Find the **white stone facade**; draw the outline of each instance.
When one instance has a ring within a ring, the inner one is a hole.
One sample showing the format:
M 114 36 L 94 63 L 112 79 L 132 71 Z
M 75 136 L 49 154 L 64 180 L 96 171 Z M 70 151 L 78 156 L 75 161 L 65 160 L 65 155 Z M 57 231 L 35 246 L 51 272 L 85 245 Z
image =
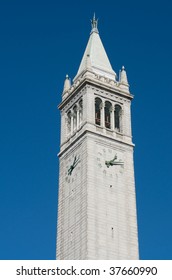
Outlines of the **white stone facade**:
M 129 92 L 129 88 L 127 78 L 124 80 L 126 73 L 122 74 L 123 80 L 121 83 L 111 79 L 107 76 L 98 75 L 91 67 L 91 63 L 84 68 L 84 64 L 82 60 L 78 76 L 75 79 L 73 85 L 63 91 L 62 103 L 58 106 L 61 111 L 61 146 L 59 156 L 60 164 L 59 185 L 57 239 L 57 259 L 139 259 L 136 210 L 133 156 L 133 147 L 131 129 L 131 124 L 130 107 L 132 96 Z M 116 163 L 109 166 L 107 163 L 117 158 Z M 118 116 L 117 107 L 121 109 Z M 91 41 L 97 42 L 99 38 Z M 94 32 L 89 36 L 94 36 Z M 91 44 L 88 49 L 92 49 Z M 98 108 L 96 103 L 98 99 Z

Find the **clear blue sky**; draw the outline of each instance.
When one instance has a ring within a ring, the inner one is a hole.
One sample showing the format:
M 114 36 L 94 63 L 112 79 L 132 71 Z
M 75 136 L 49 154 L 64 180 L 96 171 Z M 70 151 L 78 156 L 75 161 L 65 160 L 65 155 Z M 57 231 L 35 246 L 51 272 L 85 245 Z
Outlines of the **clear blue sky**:
M 99 19 L 99 29 L 100 35 L 114 70 L 118 73 L 122 65 L 126 67 L 131 91 L 135 96 L 132 106 L 133 141 L 136 145 L 135 150 L 135 170 L 137 197 L 140 255 L 140 259 L 172 259 L 172 110 L 172 93 L 171 89 L 172 81 L 172 35 L 171 31 L 172 21 L 172 5 L 170 0 L 158 1 L 147 1 L 126 0 L 120 1 L 108 0 L 104 1 L 96 0 L 79 1 L 35 0 L 24 1 L 0 0 L 0 94 L 1 98 L 0 123 L 0 249 L 0 259 L 55 259 L 58 176 L 58 161 L 60 125 L 60 115 L 56 107 L 60 102 L 64 79 L 67 72 L 72 79 L 76 74 L 80 61 L 87 43 L 90 31 L 90 20 L 95 11 Z

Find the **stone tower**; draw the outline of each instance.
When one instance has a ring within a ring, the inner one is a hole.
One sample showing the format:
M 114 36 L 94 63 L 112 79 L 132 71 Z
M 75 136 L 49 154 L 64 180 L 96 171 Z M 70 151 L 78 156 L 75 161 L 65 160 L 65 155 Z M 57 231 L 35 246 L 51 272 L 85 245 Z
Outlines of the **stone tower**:
M 118 81 L 116 75 L 110 63 L 100 38 L 97 26 L 97 21 L 94 16 L 92 22 L 92 28 L 87 46 L 85 51 L 76 76 L 71 84 L 69 77 L 66 75 L 62 97 L 62 101 L 59 106 L 61 113 L 61 143 L 59 157 L 60 164 L 58 210 L 57 241 L 57 259 L 83 259 L 138 259 L 138 243 L 136 209 L 134 172 L 133 159 L 133 145 L 132 141 L 130 109 L 131 101 L 133 97 L 130 93 L 125 69 L 123 66 Z

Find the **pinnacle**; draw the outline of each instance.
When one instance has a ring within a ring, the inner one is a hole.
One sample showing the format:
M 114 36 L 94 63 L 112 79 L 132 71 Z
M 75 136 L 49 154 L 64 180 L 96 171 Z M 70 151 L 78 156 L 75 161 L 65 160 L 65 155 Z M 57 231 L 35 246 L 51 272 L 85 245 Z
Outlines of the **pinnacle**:
M 91 19 L 92 28 L 90 36 L 83 56 L 76 76 L 74 79 L 75 80 L 82 72 L 86 70 L 88 66 L 88 61 L 89 63 L 89 67 L 91 67 L 93 73 L 109 78 L 113 80 L 116 80 L 116 74 L 113 70 L 105 50 L 98 32 L 97 25 L 98 20 L 96 20 L 95 15 L 95 13 L 92 20 Z M 89 53 L 89 58 L 88 56 Z

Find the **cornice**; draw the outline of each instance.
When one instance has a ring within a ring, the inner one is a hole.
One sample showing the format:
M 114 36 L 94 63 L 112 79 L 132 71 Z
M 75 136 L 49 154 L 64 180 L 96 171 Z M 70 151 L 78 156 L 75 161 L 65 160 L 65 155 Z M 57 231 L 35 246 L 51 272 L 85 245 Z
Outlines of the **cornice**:
M 112 93 L 121 97 L 128 98 L 126 99 L 132 100 L 134 96 L 130 93 L 125 92 L 125 91 L 120 88 L 120 83 L 106 78 L 102 76 L 99 76 L 94 74 L 94 78 L 92 75 L 92 73 L 90 74 L 84 75 L 85 73 L 83 75 L 79 80 L 79 77 L 76 81 L 70 88 L 66 94 L 68 94 L 62 101 L 59 105 L 58 108 L 61 110 L 81 89 L 88 84 L 88 85 L 97 87 L 101 89 L 102 90 L 106 90 Z
M 132 143 L 129 143 L 120 139 L 115 139 L 110 136 L 101 134 L 97 134 L 97 132 L 89 130 L 90 129 L 86 129 L 82 132 L 74 139 L 69 143 L 68 144 L 67 146 L 58 153 L 58 157 L 60 158 L 60 157 L 74 146 L 77 141 L 78 143 L 77 145 L 79 145 L 79 140 L 84 136 L 89 135 L 96 136 L 105 140 L 107 140 L 107 139 L 111 141 L 116 143 L 125 145 L 125 146 L 134 148 L 136 146 Z M 67 144 L 68 140 L 67 142 L 64 144 Z

